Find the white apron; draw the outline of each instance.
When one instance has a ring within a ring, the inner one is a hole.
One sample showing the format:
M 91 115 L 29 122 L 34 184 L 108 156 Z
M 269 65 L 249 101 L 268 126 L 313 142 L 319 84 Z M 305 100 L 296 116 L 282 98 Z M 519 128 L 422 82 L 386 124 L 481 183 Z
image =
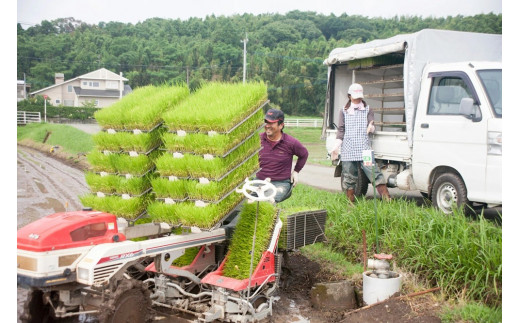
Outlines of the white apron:
M 371 149 L 370 147 L 369 138 L 366 132 L 367 126 L 367 119 L 369 110 L 369 106 L 367 105 L 364 110 L 354 110 L 354 114 L 349 114 L 346 109 L 343 112 L 345 120 L 345 133 L 341 150 L 341 161 L 362 161 L 362 151 Z

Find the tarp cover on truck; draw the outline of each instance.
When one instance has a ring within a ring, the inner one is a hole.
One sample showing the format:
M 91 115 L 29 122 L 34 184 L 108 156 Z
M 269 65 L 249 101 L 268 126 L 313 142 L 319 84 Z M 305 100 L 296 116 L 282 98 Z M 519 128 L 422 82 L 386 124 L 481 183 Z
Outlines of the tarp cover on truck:
M 398 35 L 387 39 L 376 40 L 361 44 L 357 44 L 346 48 L 337 48 L 332 51 L 328 58 L 324 60 L 324 64 L 329 66 L 329 78 L 331 70 L 331 66 L 343 64 L 349 61 L 405 51 L 405 56 L 403 66 L 406 126 L 409 145 L 412 144 L 413 127 L 414 117 L 420 89 L 422 72 L 427 63 L 447 63 L 471 61 L 502 61 L 502 35 L 427 29 L 415 33 Z

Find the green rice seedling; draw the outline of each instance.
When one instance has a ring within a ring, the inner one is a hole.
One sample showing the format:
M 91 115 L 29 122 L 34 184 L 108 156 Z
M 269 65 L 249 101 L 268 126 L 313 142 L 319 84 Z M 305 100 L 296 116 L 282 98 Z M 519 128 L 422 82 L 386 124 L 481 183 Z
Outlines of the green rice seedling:
M 157 91 L 145 101 L 136 102 L 132 107 L 128 114 L 125 126 L 126 129 L 133 129 L 150 130 L 162 121 L 161 115 L 166 111 L 176 106 L 180 102 L 189 96 L 189 89 L 186 85 L 180 86 L 175 86 L 163 85 L 157 87 Z
M 209 229 L 219 221 L 243 200 L 243 195 L 234 192 L 218 203 L 209 203 L 204 207 L 200 207 L 192 202 L 183 202 L 176 204 L 180 217 L 181 224 L 188 226 L 196 226 L 200 228 Z
M 132 156 L 128 154 L 118 154 L 116 158 L 114 159 L 116 168 L 119 174 L 129 174 L 137 176 L 143 175 L 155 167 L 155 159 L 162 153 L 157 150 L 152 152 L 148 155 L 141 154 L 137 156 Z
M 267 100 L 267 86 L 262 82 L 255 82 L 243 84 L 235 84 L 214 82 L 207 85 L 183 101 L 174 109 L 163 114 L 163 118 L 167 126 L 171 130 L 200 131 L 205 132 L 209 131 L 226 132 L 241 121 L 250 114 L 264 102 Z
M 255 246 L 253 261 L 253 272 L 258 264 L 264 251 L 266 251 L 270 242 L 275 222 L 277 211 L 274 205 L 268 202 L 261 202 L 257 203 L 248 203 L 244 204 L 240 213 L 240 217 L 235 229 L 230 245 L 227 260 L 222 271 L 224 276 L 241 280 L 248 278 L 249 276 L 253 236 L 256 235 Z M 255 231 L 255 222 L 257 218 L 256 234 Z M 257 207 L 258 209 L 258 218 L 257 215 Z
M 253 174 L 259 168 L 258 159 L 258 154 L 255 154 L 254 156 L 238 167 L 222 179 L 219 181 L 211 181 L 208 183 L 202 183 L 193 180 L 189 181 L 191 185 L 185 185 L 188 196 L 192 199 L 198 199 L 208 201 L 217 201 L 224 195 L 238 186 L 242 182 Z
M 261 147 L 260 141 L 257 136 L 253 136 L 246 141 L 228 155 L 225 157 L 216 157 L 211 159 L 207 159 L 202 156 L 197 156 L 186 165 L 186 167 L 191 177 L 196 178 L 204 177 L 205 178 L 218 179 L 228 172 L 249 156 L 250 156 Z
M 96 112 L 95 117 L 99 124 L 105 129 L 113 129 L 120 130 L 124 129 L 131 130 L 135 129 L 146 130 L 151 130 L 161 122 L 161 117 L 162 113 L 173 107 L 189 95 L 189 89 L 185 86 L 178 86 L 162 85 L 160 86 L 146 86 L 137 89 L 109 107 Z
M 215 204 L 209 204 L 204 207 L 197 206 L 195 203 L 190 201 L 173 204 L 168 204 L 156 201 L 150 204 L 147 210 L 150 217 L 156 221 L 165 222 L 174 225 L 194 226 L 205 229 L 209 229 L 213 226 L 237 206 L 243 199 L 243 195 L 234 192 L 220 202 Z
M 118 184 L 117 182 L 116 192 L 120 194 L 140 195 L 146 191 L 151 188 L 151 181 L 152 175 L 149 174 L 144 176 L 138 177 L 130 177 L 132 178 L 120 177 Z
M 95 144 L 97 150 L 103 151 L 105 150 L 118 152 L 121 148 L 120 143 L 120 139 L 117 133 L 115 134 L 107 133 L 109 132 L 100 131 L 92 136 L 92 138 Z
M 164 222 L 169 224 L 176 225 L 180 224 L 180 216 L 178 211 L 177 204 L 167 204 L 159 201 L 155 201 L 150 203 L 147 209 L 148 216 L 155 222 Z
M 164 144 L 166 150 L 170 152 L 185 152 L 189 149 L 187 148 L 193 146 L 188 142 L 185 140 L 189 137 L 187 136 L 180 136 L 174 133 L 166 132 L 162 135 L 162 140 Z
M 100 110 L 95 113 L 94 116 L 99 125 L 104 129 L 113 129 L 122 130 L 127 122 L 126 120 L 129 115 L 128 113 L 134 106 L 140 102 L 146 102 L 150 96 L 152 96 L 159 90 L 154 86 L 149 86 L 141 87 L 133 90 L 132 92 L 110 106 Z
M 102 192 L 108 194 L 115 193 L 116 189 L 120 184 L 121 177 L 117 175 L 109 175 L 103 176 L 96 174 L 92 172 L 87 172 L 85 175 L 86 182 L 87 184 L 93 192 Z
M 185 253 L 181 256 L 173 261 L 172 263 L 174 266 L 181 267 L 190 265 L 193 261 L 199 252 L 201 248 L 202 247 L 191 247 L 193 248 L 189 248 L 185 249 Z
M 80 200 L 83 206 L 87 207 L 91 207 L 92 209 L 96 211 L 100 211 L 110 213 L 112 212 L 113 208 L 112 206 L 113 196 L 98 197 L 97 195 L 93 194 L 86 194 L 82 196 L 80 196 Z
M 251 117 L 228 134 L 219 134 L 209 135 L 206 133 L 188 133 L 184 136 L 181 136 L 175 133 L 167 132 L 163 134 L 163 141 L 167 150 L 173 152 L 190 152 L 201 155 L 206 154 L 211 154 L 217 156 L 222 156 L 234 147 L 241 143 L 246 138 L 255 132 L 263 123 L 264 111 L 261 109 L 254 113 Z
M 125 151 L 135 151 L 140 153 L 144 153 L 148 152 L 153 149 L 159 147 L 162 143 L 161 135 L 165 128 L 158 128 L 150 132 L 134 134 L 133 132 L 129 132 L 117 133 L 119 140 L 119 144 L 121 148 Z
M 93 194 L 88 194 L 80 197 L 81 203 L 85 206 L 90 207 L 94 210 L 110 213 L 126 219 L 132 220 L 142 214 L 146 210 L 151 198 L 148 194 L 142 197 L 133 197 L 129 199 L 123 199 L 122 197 L 113 195 L 111 196 L 100 197 Z
M 144 212 L 146 211 L 147 207 L 151 200 L 151 197 L 148 193 L 140 197 L 132 197 L 128 199 L 123 198 L 118 196 L 109 196 L 109 198 L 112 198 L 111 205 L 111 213 L 123 218 L 127 219 L 132 220 L 136 218 Z
M 92 167 L 95 172 L 117 173 L 116 162 L 117 154 L 109 154 L 107 155 L 99 151 L 95 150 L 87 154 L 87 159 L 89 163 Z
M 189 159 L 192 157 L 188 154 L 182 155 L 178 158 L 173 156 L 173 154 L 168 153 L 164 153 L 155 160 L 155 163 L 157 171 L 161 176 L 174 176 L 182 178 L 190 177 L 186 167 L 187 163 L 184 159 Z
M 171 181 L 167 178 L 155 178 L 151 180 L 151 184 L 154 192 L 157 198 L 170 198 L 176 200 L 181 200 L 186 197 L 185 180 L 177 180 Z

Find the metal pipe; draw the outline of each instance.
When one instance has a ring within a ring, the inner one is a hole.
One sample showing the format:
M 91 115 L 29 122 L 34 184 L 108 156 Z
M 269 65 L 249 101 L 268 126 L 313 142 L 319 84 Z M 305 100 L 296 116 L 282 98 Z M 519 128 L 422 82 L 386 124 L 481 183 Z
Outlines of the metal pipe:
M 184 295 L 187 296 L 197 298 L 199 298 L 206 295 L 207 296 L 212 296 L 212 293 L 210 292 L 204 292 L 197 294 L 193 294 L 185 291 L 180 287 L 177 285 L 173 283 L 167 283 L 167 286 L 174 287 L 180 292 Z

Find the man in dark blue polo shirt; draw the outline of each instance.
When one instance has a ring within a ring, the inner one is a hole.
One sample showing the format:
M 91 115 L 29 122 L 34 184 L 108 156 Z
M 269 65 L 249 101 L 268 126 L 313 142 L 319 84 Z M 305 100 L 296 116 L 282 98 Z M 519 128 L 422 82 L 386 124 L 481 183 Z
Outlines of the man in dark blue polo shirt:
M 285 199 L 291 189 L 291 185 L 294 186 L 298 183 L 298 174 L 304 166 L 308 157 L 308 151 L 297 139 L 283 132 L 284 124 L 284 114 L 281 110 L 269 109 L 265 116 L 265 132 L 260 134 L 262 149 L 259 153 L 259 161 L 261 170 L 257 173 L 256 178 L 263 180 L 270 178 L 272 183 L 278 190 L 275 196 L 275 201 L 279 202 Z M 297 156 L 297 161 L 293 171 L 292 168 L 293 156 Z

